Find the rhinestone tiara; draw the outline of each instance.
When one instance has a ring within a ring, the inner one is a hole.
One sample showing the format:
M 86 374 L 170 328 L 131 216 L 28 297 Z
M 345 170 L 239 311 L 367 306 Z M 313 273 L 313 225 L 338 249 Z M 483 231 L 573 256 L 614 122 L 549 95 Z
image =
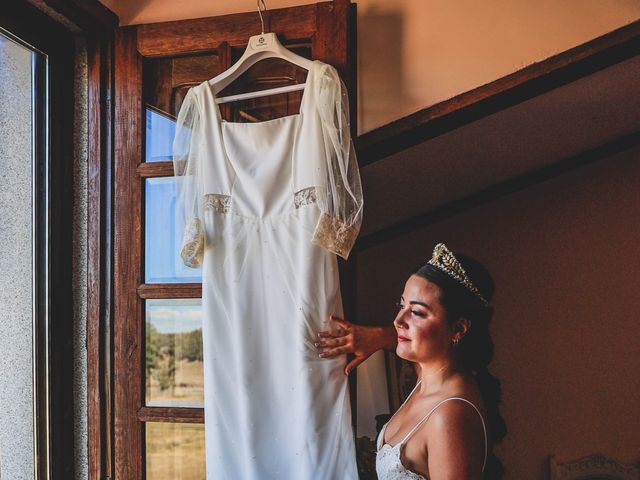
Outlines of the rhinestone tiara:
M 434 248 L 432 257 L 427 263 L 439 269 L 460 283 L 475 295 L 481 302 L 484 306 L 488 306 L 489 302 L 485 299 L 469 278 L 466 272 L 460 263 L 451 251 L 443 243 L 439 243 Z

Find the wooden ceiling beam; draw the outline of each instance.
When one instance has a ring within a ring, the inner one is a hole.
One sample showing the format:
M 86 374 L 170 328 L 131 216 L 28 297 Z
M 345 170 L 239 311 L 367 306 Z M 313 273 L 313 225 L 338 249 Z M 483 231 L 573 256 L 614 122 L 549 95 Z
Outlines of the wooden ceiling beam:
M 119 17 L 107 7 L 97 0 L 43 0 L 44 4 L 76 25 L 84 32 L 113 29 L 117 28 L 119 23 Z

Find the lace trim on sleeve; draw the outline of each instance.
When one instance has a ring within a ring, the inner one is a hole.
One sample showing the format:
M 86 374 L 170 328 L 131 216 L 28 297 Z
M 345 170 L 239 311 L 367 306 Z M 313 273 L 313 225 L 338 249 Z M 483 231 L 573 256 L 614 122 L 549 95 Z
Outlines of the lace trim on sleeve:
M 181 257 L 185 265 L 192 268 L 196 268 L 201 265 L 204 255 L 204 233 L 201 220 L 193 217 L 186 225 L 184 231 L 181 253 Z
M 316 203 L 317 200 L 315 187 L 309 187 L 294 193 L 294 204 L 296 209 L 309 204 Z
M 312 242 L 345 259 L 346 260 L 352 247 L 358 235 L 358 229 L 347 225 L 339 220 L 324 213 L 322 213 L 318 221 L 313 237 Z
M 204 210 L 211 210 L 217 213 L 229 213 L 231 206 L 231 196 L 219 194 L 206 194 L 205 197 Z
M 335 68 L 326 63 L 315 79 L 313 92 L 316 99 L 322 134 L 322 152 L 324 159 L 317 171 L 316 190 L 318 208 L 325 216 L 320 218 L 314 238 L 316 243 L 346 259 L 359 231 L 362 219 L 363 208 L 362 191 L 358 165 L 350 130 L 348 93 Z

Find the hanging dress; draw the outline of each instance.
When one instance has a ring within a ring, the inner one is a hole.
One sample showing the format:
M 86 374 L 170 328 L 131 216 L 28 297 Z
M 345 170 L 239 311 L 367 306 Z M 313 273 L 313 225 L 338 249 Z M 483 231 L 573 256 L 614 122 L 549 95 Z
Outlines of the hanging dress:
M 350 136 L 348 101 L 345 89 L 333 67 L 315 60 L 307 75 L 299 113 L 263 122 L 236 123 L 223 120 L 208 81 L 189 90 L 179 113 L 174 144 L 174 168 L 178 178 L 178 219 L 185 224 L 181 256 L 187 266 L 202 266 L 203 349 L 204 363 L 206 463 L 207 480 L 357 480 L 357 475 L 347 379 L 343 373 L 346 358 L 320 359 L 315 344 L 317 332 L 334 328 L 328 315 L 343 315 L 336 254 L 346 259 L 359 231 L 362 217 L 362 195 L 358 167 Z

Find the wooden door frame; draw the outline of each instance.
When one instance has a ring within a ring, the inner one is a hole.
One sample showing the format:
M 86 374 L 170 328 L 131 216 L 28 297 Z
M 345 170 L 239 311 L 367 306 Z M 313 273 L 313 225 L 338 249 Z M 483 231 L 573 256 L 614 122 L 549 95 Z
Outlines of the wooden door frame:
M 231 64 L 231 48 L 246 45 L 248 31 L 258 32 L 258 17 L 254 12 L 216 17 L 126 27 L 116 30 L 114 48 L 114 90 L 115 108 L 113 118 L 113 245 L 113 351 L 112 386 L 100 391 L 92 390 L 99 396 L 109 396 L 113 391 L 113 428 L 101 424 L 113 446 L 113 477 L 120 480 L 142 479 L 145 471 L 143 420 L 149 419 L 150 409 L 144 407 L 144 381 L 142 364 L 144 357 L 144 330 L 142 317 L 145 286 L 142 271 L 143 251 L 142 238 L 143 224 L 142 185 L 148 170 L 171 176 L 172 168 L 170 162 L 159 162 L 152 166 L 143 164 L 143 58 L 165 57 L 208 52 L 218 54 L 223 70 Z M 301 40 L 310 41 L 313 58 L 334 65 L 350 91 L 352 136 L 356 134 L 355 74 L 356 58 L 356 6 L 348 0 L 335 1 L 268 11 L 264 15 L 266 31 L 287 32 L 280 40 L 285 44 Z M 355 293 L 355 259 L 342 265 L 342 280 L 347 314 L 354 318 Z M 100 478 L 98 469 L 92 470 L 90 478 L 96 480 Z M 187 422 L 195 419 L 186 416 L 178 420 Z M 98 420 L 89 418 L 96 430 Z M 140 374 L 131 374 L 131 368 L 137 368 Z M 109 399 L 103 399 L 101 405 L 109 405 Z M 98 454 L 95 448 L 89 447 L 94 456 Z

